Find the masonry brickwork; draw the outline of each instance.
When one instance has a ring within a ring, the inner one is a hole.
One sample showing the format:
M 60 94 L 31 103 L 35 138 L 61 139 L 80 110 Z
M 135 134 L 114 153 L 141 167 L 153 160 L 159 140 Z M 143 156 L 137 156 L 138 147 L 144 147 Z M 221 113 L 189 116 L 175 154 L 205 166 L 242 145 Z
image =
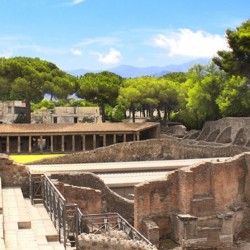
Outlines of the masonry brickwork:
M 74 185 L 65 184 L 61 182 L 53 180 L 53 182 L 56 187 L 66 200 L 66 202 L 70 204 L 75 203 L 84 215 L 85 214 L 97 214 L 102 212 L 102 206 L 101 191 L 95 189 L 83 187 L 79 187 Z
M 134 208 L 134 202 L 120 196 L 114 192 L 110 189 L 108 187 L 99 177 L 94 174 L 90 173 L 75 173 L 70 174 L 51 174 L 51 178 L 59 181 L 65 184 L 72 185 L 79 187 L 84 187 L 85 189 L 79 191 L 84 195 L 87 200 L 83 201 L 82 205 L 86 207 L 87 202 L 91 208 L 90 204 L 94 204 L 95 199 L 98 205 L 97 211 L 100 211 L 100 200 L 99 199 L 101 195 L 101 210 L 100 212 L 105 213 L 113 212 L 118 213 L 123 217 L 130 223 L 133 224 Z M 68 189 L 67 194 L 66 192 L 66 197 L 72 196 L 71 202 L 77 202 L 78 198 L 77 197 L 77 188 L 75 188 L 64 186 L 64 190 Z M 93 192 L 95 193 L 96 197 L 92 197 Z M 70 195 L 70 189 L 73 192 Z M 73 199 L 74 195 L 76 198 L 76 200 Z M 86 188 L 90 188 L 89 190 Z
M 177 242 L 184 249 L 233 249 L 238 240 L 245 240 L 249 237 L 250 195 L 250 153 L 246 153 L 235 157 L 223 163 L 217 162 L 205 162 L 199 165 L 181 169 L 174 172 L 164 179 L 152 181 L 140 184 L 135 187 L 135 227 L 141 231 L 148 239 L 153 238 L 148 233 L 147 229 L 150 221 L 158 226 L 158 236 L 154 229 L 154 239 L 157 246 L 157 238 L 170 238 Z
M 29 172 L 28 168 L 24 165 L 13 162 L 13 160 L 9 159 L 8 155 L 0 154 L 0 174 L 2 182 L 3 187 L 21 187 L 24 195 L 28 197 L 29 191 Z

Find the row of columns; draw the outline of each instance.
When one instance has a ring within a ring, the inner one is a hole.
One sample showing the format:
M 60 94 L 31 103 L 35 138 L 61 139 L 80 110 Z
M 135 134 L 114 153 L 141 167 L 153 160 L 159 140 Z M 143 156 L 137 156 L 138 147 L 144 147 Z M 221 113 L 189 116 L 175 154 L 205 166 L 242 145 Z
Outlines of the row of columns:
M 36 142 L 40 149 L 40 152 L 43 152 L 43 139 L 49 136 L 41 135 L 39 136 L 23 136 L 24 137 L 28 137 L 28 153 L 32 153 L 32 138 L 36 137 Z M 59 135 L 51 135 L 50 138 L 50 152 L 53 153 L 54 151 L 54 137 Z M 76 149 L 76 140 L 75 135 L 71 135 L 72 140 L 71 143 L 72 147 L 71 150 L 73 153 Z M 17 153 L 21 153 L 21 138 L 22 136 L 17 136 Z M 65 135 L 61 135 L 61 152 L 65 152 Z M 6 136 L 6 153 L 10 153 L 10 136 Z M 82 139 L 82 150 L 85 151 L 86 149 L 86 135 L 81 135 Z M 97 135 L 93 133 L 93 149 L 97 149 Z M 133 133 L 133 141 L 139 141 L 140 139 L 140 134 L 140 132 Z M 102 137 L 103 135 L 103 146 L 107 146 L 107 134 L 101 134 Z M 117 144 L 117 134 L 113 134 L 113 144 Z M 123 134 L 123 142 L 127 142 L 127 134 Z M 38 142 L 39 139 L 39 144 Z

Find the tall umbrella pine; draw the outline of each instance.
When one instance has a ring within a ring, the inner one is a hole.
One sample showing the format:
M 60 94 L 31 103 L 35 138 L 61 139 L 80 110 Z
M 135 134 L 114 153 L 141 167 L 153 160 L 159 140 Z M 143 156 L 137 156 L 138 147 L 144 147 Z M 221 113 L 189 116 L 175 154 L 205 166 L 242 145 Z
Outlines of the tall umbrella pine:
M 102 120 L 104 123 L 106 119 L 105 109 L 105 105 L 108 104 L 113 107 L 115 106 L 119 91 L 123 78 L 111 72 L 104 71 L 99 73 L 88 73 L 80 77 L 78 81 L 78 89 L 76 93 L 79 98 L 82 98 L 97 104 L 101 108 Z

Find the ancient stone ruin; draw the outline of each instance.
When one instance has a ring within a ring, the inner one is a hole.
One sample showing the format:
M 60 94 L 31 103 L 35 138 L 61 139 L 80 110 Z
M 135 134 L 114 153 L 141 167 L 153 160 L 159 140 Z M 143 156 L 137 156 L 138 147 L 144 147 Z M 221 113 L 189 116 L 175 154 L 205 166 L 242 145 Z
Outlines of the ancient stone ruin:
M 235 157 L 223 163 L 217 162 L 210 163 L 206 162 L 201 164 L 176 171 L 161 180 L 153 181 L 140 184 L 135 187 L 135 226 L 158 247 L 160 238 L 171 238 L 176 242 L 184 249 L 249 249 L 250 245 L 246 242 L 250 235 L 249 227 L 250 203 L 250 153 L 246 153 Z

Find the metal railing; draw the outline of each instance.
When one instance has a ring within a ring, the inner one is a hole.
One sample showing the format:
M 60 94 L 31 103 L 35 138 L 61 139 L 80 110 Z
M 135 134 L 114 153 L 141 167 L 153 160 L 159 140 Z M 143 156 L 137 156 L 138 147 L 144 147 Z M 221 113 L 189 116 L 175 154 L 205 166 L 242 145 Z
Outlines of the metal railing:
M 34 204 L 33 198 L 40 196 L 43 198 L 43 202 L 45 207 L 59 234 L 59 241 L 64 244 L 65 249 L 68 243 L 69 245 L 74 246 L 78 249 L 78 236 L 82 233 L 90 233 L 97 234 L 111 230 L 120 230 L 126 233 L 131 239 L 136 240 L 142 241 L 152 246 L 152 243 L 139 232 L 125 220 L 122 216 L 117 213 L 89 214 L 83 214 L 75 203 L 67 203 L 66 200 L 60 192 L 53 183 L 53 182 L 47 175 L 42 175 L 40 178 L 40 185 L 37 175 L 34 179 L 30 175 L 30 196 L 32 204 Z

